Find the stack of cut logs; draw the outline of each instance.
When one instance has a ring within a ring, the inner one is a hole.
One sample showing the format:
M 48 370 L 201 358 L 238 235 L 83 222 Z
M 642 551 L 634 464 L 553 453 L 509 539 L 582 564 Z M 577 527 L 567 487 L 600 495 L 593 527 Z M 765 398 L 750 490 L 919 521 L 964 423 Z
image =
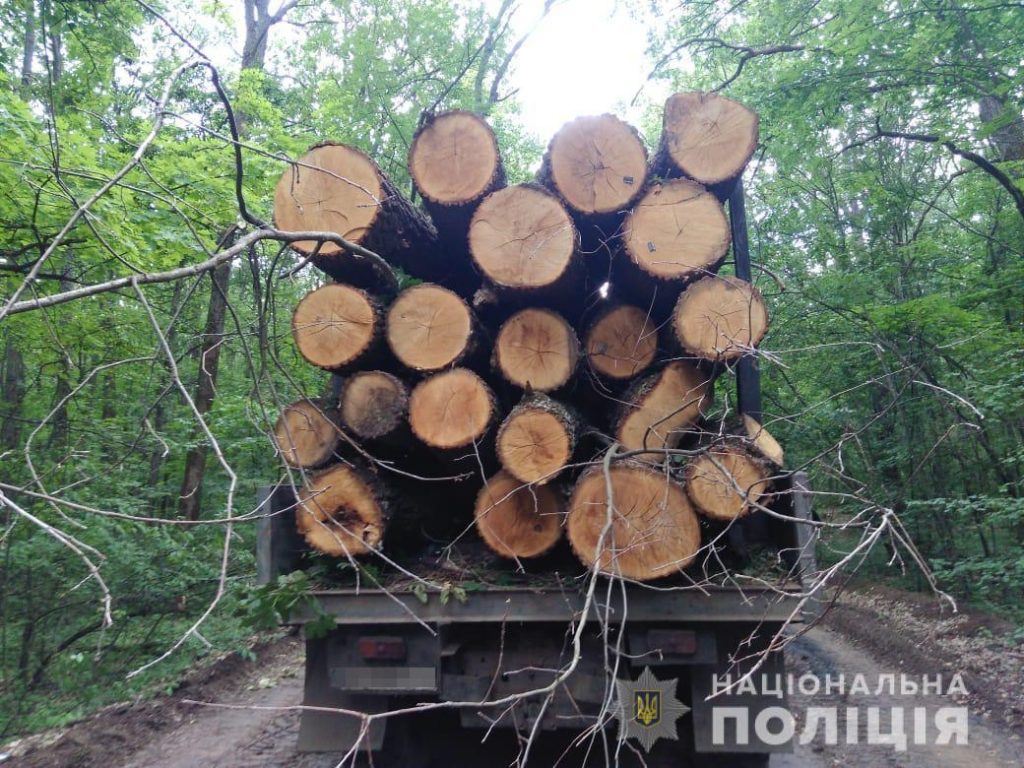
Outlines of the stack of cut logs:
M 581 562 L 637 581 L 664 577 L 687 567 L 718 528 L 762 504 L 783 459 L 781 448 L 755 419 L 745 416 L 706 422 L 715 380 L 760 343 L 769 323 L 759 290 L 735 277 L 716 275 L 730 251 L 731 229 L 721 201 L 736 182 L 758 143 L 758 116 L 744 106 L 714 94 L 681 93 L 667 100 L 660 143 L 652 160 L 638 131 L 613 115 L 579 118 L 565 125 L 551 141 L 535 182 L 507 186 L 497 139 L 483 118 L 461 110 L 425 116 L 409 152 L 409 171 L 423 210 L 406 198 L 368 155 L 351 146 L 324 142 L 291 165 L 275 187 L 275 221 L 280 230 L 336 233 L 359 248 L 347 250 L 332 242 L 295 242 L 292 247 L 334 280 L 306 295 L 294 310 L 292 335 L 304 360 L 336 375 L 331 397 L 298 401 L 284 408 L 273 435 L 283 461 L 303 472 L 296 521 L 311 548 L 344 558 L 380 550 L 408 515 L 423 530 L 440 521 L 471 529 L 500 556 L 521 560 L 550 553 L 564 533 Z

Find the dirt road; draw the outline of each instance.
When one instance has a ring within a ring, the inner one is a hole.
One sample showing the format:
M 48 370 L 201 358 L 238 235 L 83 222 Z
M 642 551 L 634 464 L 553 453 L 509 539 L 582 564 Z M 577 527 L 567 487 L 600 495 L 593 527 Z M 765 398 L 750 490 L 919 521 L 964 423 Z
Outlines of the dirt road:
M 71 728 L 54 744 L 4 762 L 0 765 L 88 768 L 95 765 L 123 768 L 322 768 L 337 764 L 337 755 L 301 755 L 296 752 L 299 712 L 286 709 L 301 702 L 303 649 L 296 639 L 285 639 L 261 651 L 258 663 L 234 664 L 226 671 L 183 687 L 170 700 L 105 712 Z M 895 752 L 891 745 L 868 746 L 862 721 L 854 745 L 846 744 L 847 734 L 841 728 L 838 744 L 826 744 L 821 728 L 812 744 L 797 744 L 793 754 L 773 757 L 772 768 L 1021 768 L 1024 764 L 1024 746 L 1017 701 L 1001 707 L 1003 685 L 1020 692 L 1024 653 L 1011 653 L 1015 658 L 993 679 L 985 679 L 985 670 L 968 669 L 968 686 L 979 686 L 980 695 L 958 702 L 934 695 L 909 700 L 885 692 L 854 697 L 825 692 L 791 697 L 789 705 L 800 724 L 808 707 L 880 707 L 884 713 L 894 706 L 925 707 L 933 713 L 938 707 L 965 704 L 970 712 L 968 744 L 937 747 L 910 743 L 905 752 Z M 794 641 L 788 652 L 789 670 L 795 674 L 844 675 L 848 681 L 861 673 L 874 682 L 880 674 L 948 670 L 947 646 L 959 647 L 953 640 L 933 647 L 915 641 L 914 625 L 903 616 L 899 631 L 864 616 L 868 609 L 854 601 L 836 612 L 825 627 L 816 628 Z M 515 755 L 513 743 L 489 742 L 482 765 L 499 766 L 510 762 L 499 755 L 504 745 Z M 531 759 L 530 765 L 553 766 L 562 748 L 544 743 Z M 239 708 L 217 708 L 182 704 L 185 698 L 225 704 Z M 445 764 L 468 768 L 476 765 L 468 755 Z M 890 640 L 880 644 L 874 634 L 881 630 Z

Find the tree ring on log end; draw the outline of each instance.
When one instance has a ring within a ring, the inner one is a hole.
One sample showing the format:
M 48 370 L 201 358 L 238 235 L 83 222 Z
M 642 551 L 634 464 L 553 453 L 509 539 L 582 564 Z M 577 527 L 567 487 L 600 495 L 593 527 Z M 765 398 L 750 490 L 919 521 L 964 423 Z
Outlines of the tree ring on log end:
M 730 228 L 722 205 L 717 198 L 696 182 L 685 179 L 677 179 L 653 185 L 625 219 L 623 241 L 631 262 L 647 275 L 664 280 L 678 280 L 715 270 L 726 256 L 731 240 Z
M 496 138 L 487 123 L 478 115 L 463 111 L 451 111 L 438 116 L 417 134 L 409 153 L 409 170 L 418 190 L 424 199 L 443 205 L 460 205 L 477 199 L 492 185 L 500 167 L 500 153 Z
M 553 311 L 539 308 L 527 308 L 516 313 L 501 326 L 495 344 L 495 359 L 499 370 L 508 381 L 522 388 L 540 392 L 552 391 L 566 384 L 575 370 L 580 355 L 579 342 L 571 325 L 560 315 Z
M 331 409 L 325 409 L 312 400 L 299 400 L 285 407 L 275 425 L 273 435 L 274 442 L 283 460 L 290 466 L 298 468 L 313 468 L 326 463 L 332 456 L 339 440 L 337 413 Z
M 487 278 L 500 287 L 515 289 L 535 289 L 553 285 L 568 271 L 576 252 L 577 234 L 569 215 L 555 197 L 534 186 L 520 185 L 499 190 L 486 197 L 474 213 L 469 232 L 469 246 L 473 259 Z
M 539 407 L 526 406 L 513 411 L 503 423 L 497 437 L 497 453 L 503 465 L 510 474 L 521 482 L 543 484 L 554 478 L 570 461 L 573 449 L 573 440 L 565 422 L 555 413 Z
M 489 479 L 478 495 L 475 506 L 475 523 L 481 537 L 489 547 L 505 558 L 529 558 L 541 555 L 550 550 L 560 539 L 564 514 L 558 496 L 551 488 L 544 486 L 535 487 L 524 484 L 505 471 L 500 471 Z
M 360 150 L 341 144 L 323 144 L 313 148 L 281 176 L 275 188 L 274 207 L 274 221 L 277 228 L 286 231 L 322 231 L 335 233 L 352 243 L 359 244 L 375 222 L 384 196 L 382 180 L 377 165 Z M 290 244 L 294 250 L 307 255 L 316 247 L 316 241 L 298 241 Z M 324 242 L 319 253 L 326 256 L 338 253 L 343 249 L 335 243 Z
M 623 380 L 631 378 L 652 364 L 657 352 L 657 332 L 653 319 L 643 310 L 633 305 L 620 305 L 606 312 L 592 324 L 586 335 L 586 352 L 590 366 L 600 374 L 613 379 Z
M 604 214 L 616 212 L 628 207 L 644 188 L 647 171 L 647 153 L 643 143 L 635 129 L 612 114 L 576 118 L 561 128 L 552 140 L 547 155 L 551 184 L 570 207 L 583 214 Z
M 495 405 L 493 395 L 481 378 L 471 371 L 460 367 L 450 371 L 433 375 L 416 386 L 410 398 L 410 425 L 415 435 L 428 446 L 441 449 L 461 448 L 469 445 L 483 436 L 494 415 Z
M 713 395 L 712 380 L 708 373 L 686 361 L 673 361 L 659 372 L 640 382 L 624 398 L 626 411 L 616 433 L 618 441 L 628 450 L 672 448 L 677 446 L 684 430 L 695 423 L 710 407 Z
M 729 521 L 741 517 L 751 509 L 751 504 L 758 502 L 766 491 L 769 483 L 769 476 L 762 466 L 750 456 L 732 447 L 711 448 L 689 462 L 684 471 L 687 495 L 700 512 L 711 519 Z
M 350 286 L 335 283 L 323 286 L 306 295 L 298 304 L 292 318 L 293 337 L 299 352 L 311 364 L 330 370 L 343 367 L 353 362 L 369 349 L 379 331 L 379 317 L 375 305 L 365 292 Z
M 389 346 L 397 359 L 406 366 L 416 371 L 431 371 L 443 369 L 458 361 L 465 353 L 472 337 L 472 316 L 466 303 L 455 293 L 438 285 L 423 283 L 405 290 L 392 305 L 387 316 L 387 338 Z
M 385 522 L 384 511 L 373 488 L 357 471 L 347 465 L 336 465 L 316 474 L 299 492 L 296 520 L 298 529 L 311 547 L 326 554 L 339 557 L 362 555 L 379 549 L 383 538 Z
M 712 360 L 731 360 L 750 353 L 767 333 L 769 320 L 766 307 L 759 291 L 751 284 L 738 278 L 713 276 L 703 278 L 695 282 L 682 293 L 673 312 L 673 325 L 677 338 L 687 351 L 701 358 Z
M 674 94 L 667 100 L 664 108 L 662 144 L 674 166 L 687 176 L 705 185 L 716 184 L 733 178 L 742 172 L 757 146 L 759 121 L 756 113 L 743 105 L 714 93 L 688 92 Z
M 682 485 L 668 478 L 663 471 L 628 463 L 618 463 L 611 466 L 606 477 L 603 467 L 593 467 L 582 474 L 576 484 L 570 502 L 567 523 L 568 538 L 578 558 L 591 568 L 596 564 L 601 572 L 642 581 L 658 578 L 680 571 L 692 562 L 700 548 L 700 529 L 698 520 Z M 611 489 L 610 527 L 608 485 Z

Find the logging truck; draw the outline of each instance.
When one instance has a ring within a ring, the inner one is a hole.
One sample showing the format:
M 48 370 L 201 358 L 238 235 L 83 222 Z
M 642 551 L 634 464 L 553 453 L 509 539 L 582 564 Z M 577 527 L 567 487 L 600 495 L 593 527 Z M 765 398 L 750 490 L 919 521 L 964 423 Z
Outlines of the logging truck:
M 377 765 L 481 765 L 460 751 L 484 743 L 496 731 L 517 734 L 524 753 L 549 734 L 576 733 L 572 744 L 604 764 L 713 764 L 724 768 L 762 765 L 788 741 L 749 725 L 780 715 L 774 682 L 784 669 L 778 639 L 813 603 L 814 538 L 806 476 L 785 471 L 783 449 L 763 426 L 756 349 L 770 326 L 766 302 L 752 282 L 741 174 L 757 145 L 758 115 L 716 93 L 672 95 L 665 106 L 662 137 L 651 158 L 639 132 L 612 114 L 577 118 L 555 134 L 533 181 L 508 186 L 495 133 L 481 116 L 459 111 L 425 116 L 411 144 L 408 168 L 420 205 L 407 198 L 368 155 L 343 143 L 316 144 L 281 177 L 275 190 L 274 221 L 283 231 L 337 233 L 344 241 L 296 240 L 290 247 L 334 280 L 309 292 L 295 307 L 291 330 L 298 355 L 333 376 L 327 395 L 288 403 L 273 429 L 274 444 L 289 476 L 260 499 L 258 564 L 264 583 L 309 563 L 310 553 L 350 580 L 321 583 L 291 622 L 331 628 L 306 640 L 305 699 L 299 741 L 302 750 L 376 754 Z M 751 570 L 752 552 L 760 552 L 769 572 Z M 718 275 L 731 249 L 733 275 Z M 744 687 L 721 685 L 722 678 L 744 679 Z

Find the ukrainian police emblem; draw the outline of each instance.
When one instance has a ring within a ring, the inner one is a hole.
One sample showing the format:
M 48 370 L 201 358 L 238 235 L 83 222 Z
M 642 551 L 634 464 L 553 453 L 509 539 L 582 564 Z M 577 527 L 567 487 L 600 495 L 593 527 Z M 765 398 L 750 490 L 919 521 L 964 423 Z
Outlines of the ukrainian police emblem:
M 618 698 L 616 714 L 620 724 L 620 739 L 635 738 L 648 752 L 658 738 L 677 739 L 676 721 L 691 709 L 676 699 L 678 679 L 661 681 L 654 677 L 649 668 L 645 668 L 638 680 L 616 680 Z

